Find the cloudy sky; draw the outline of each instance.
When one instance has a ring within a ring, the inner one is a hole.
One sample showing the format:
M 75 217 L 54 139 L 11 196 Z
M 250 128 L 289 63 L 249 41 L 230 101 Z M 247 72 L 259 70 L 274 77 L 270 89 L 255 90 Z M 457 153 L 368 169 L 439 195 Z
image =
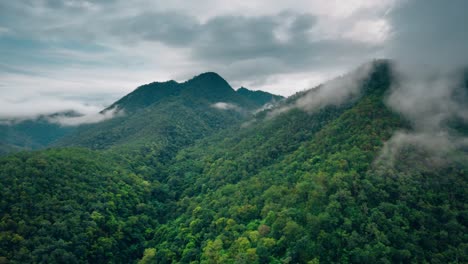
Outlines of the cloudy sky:
M 16 1 L 0 1 L 0 118 L 23 117 L 72 109 L 84 113 L 95 112 L 142 84 L 172 79 L 183 81 L 205 71 L 217 71 L 235 88 L 242 86 L 287 95 L 316 85 L 374 58 L 388 58 L 439 67 L 459 65 L 468 63 L 468 15 L 468 0 L 302 0 L 275 1 L 263 0 L 251 1 L 179 0 L 165 1 L 153 0 L 20 0 Z

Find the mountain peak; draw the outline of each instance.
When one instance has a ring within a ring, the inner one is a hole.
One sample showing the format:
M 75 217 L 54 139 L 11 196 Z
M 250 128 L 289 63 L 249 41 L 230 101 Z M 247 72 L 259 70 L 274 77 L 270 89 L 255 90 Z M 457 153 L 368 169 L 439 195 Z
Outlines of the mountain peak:
M 173 80 L 162 82 L 154 82 L 140 86 L 132 92 L 128 94 L 116 102 L 107 109 L 111 109 L 117 107 L 121 109 L 125 109 L 127 111 L 132 111 L 144 108 L 166 97 L 175 95 L 179 93 L 180 85 L 179 83 Z
M 214 72 L 204 72 L 194 77 L 194 79 L 197 78 L 219 78 L 224 80 L 218 73 Z
M 229 84 L 229 83 L 218 74 L 214 72 L 206 72 L 192 78 L 184 83 L 185 91 L 193 96 L 201 96 L 206 99 L 219 100 L 228 98 L 232 96 L 235 92 L 233 88 Z
M 218 74 L 214 72 L 206 72 L 201 74 L 200 74 L 187 81 L 186 83 L 192 83 L 215 84 L 224 86 L 228 86 L 230 87 L 226 80 L 223 78 Z

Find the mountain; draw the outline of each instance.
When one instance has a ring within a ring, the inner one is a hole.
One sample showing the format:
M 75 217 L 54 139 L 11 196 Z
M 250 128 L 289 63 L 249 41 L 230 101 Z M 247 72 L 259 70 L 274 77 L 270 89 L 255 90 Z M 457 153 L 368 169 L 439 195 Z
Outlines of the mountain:
M 178 83 L 172 80 L 165 82 L 155 82 L 141 86 L 103 110 L 101 114 L 111 111 L 121 111 L 119 115 L 113 120 L 92 124 L 73 126 L 56 122 L 59 117 L 76 117 L 81 114 L 71 112 L 67 112 L 41 116 L 33 120 L 11 121 L 0 126 L 0 155 L 22 150 L 35 150 L 50 146 L 83 146 L 100 149 L 118 145 L 138 145 L 138 141 L 164 142 L 169 141 L 173 142 L 172 137 L 178 138 L 180 134 L 188 133 L 187 138 L 194 139 L 199 138 L 210 132 L 238 122 L 247 115 L 249 111 L 259 108 L 269 102 L 268 97 L 277 100 L 282 98 L 262 91 L 263 100 L 258 100 L 250 97 L 247 93 L 239 94 L 218 74 L 211 72 L 207 72 L 199 75 L 183 83 Z M 216 109 L 216 102 L 231 109 Z M 173 125 L 180 119 L 181 126 Z M 181 144 L 187 144 L 186 139 L 181 139 Z
M 233 104 L 247 109 L 255 103 L 245 97 L 231 97 L 232 90 L 222 89 L 221 95 L 210 96 L 208 90 L 200 94 L 195 85 L 179 84 L 179 93 L 160 98 L 141 109 L 131 109 L 129 101 L 114 105 L 130 113 L 88 128 L 95 133 L 102 128 L 102 140 L 111 143 L 100 148 L 64 147 L 0 157 L 0 261 L 14 263 L 59 262 L 66 263 L 101 262 L 124 263 L 459 263 L 468 262 L 467 245 L 466 196 L 468 173 L 468 149 L 450 147 L 442 157 L 419 145 L 419 131 L 411 120 L 388 106 L 388 98 L 396 81 L 390 61 L 375 61 L 346 75 L 280 101 L 271 108 L 252 114 L 233 109 L 212 107 L 218 102 Z M 410 133 L 417 142 L 404 141 L 400 150 L 390 144 Z M 106 139 L 111 129 L 120 130 L 124 135 L 119 141 Z M 154 132 L 149 135 L 141 134 L 145 123 Z M 125 131 L 131 125 L 139 125 L 131 134 Z M 159 127 L 173 125 L 169 133 Z M 205 80 L 218 77 L 209 75 L 200 79 Z M 215 118 L 220 126 L 211 125 Z M 384 154 L 393 154 L 390 161 Z
M 158 149 L 167 154 L 163 149 L 172 149 L 171 153 L 191 143 L 216 131 L 239 123 L 250 115 L 250 112 L 263 106 L 263 101 L 259 101 L 238 93 L 221 77 L 217 73 L 208 72 L 197 76 L 183 83 L 178 83 L 174 81 L 144 85 L 116 102 L 106 109 L 108 111 L 112 109 L 122 112 L 122 115 L 107 121 L 81 127 L 74 133 L 59 140 L 58 146 L 83 146 L 95 149 L 104 149 L 114 147 L 134 148 L 152 143 L 154 148 Z M 270 94 L 271 99 L 276 97 Z
M 130 112 L 147 107 L 156 102 L 167 97 L 177 95 L 180 91 L 180 85 L 176 82 L 171 80 L 166 82 L 156 82 L 144 85 L 137 88 L 136 90 L 120 99 L 109 107 L 106 109 L 126 109 L 124 110 Z
M 195 99 L 202 99 L 209 103 L 224 102 L 234 103 L 247 108 L 258 108 L 271 101 L 281 99 L 282 97 L 264 92 L 256 92 L 250 91 L 244 88 L 241 92 L 236 93 L 234 89 L 220 76 L 216 73 L 212 72 L 207 72 L 197 76 L 183 83 L 177 83 L 176 81 L 158 82 L 152 83 L 138 87 L 136 90 L 111 105 L 108 109 L 123 109 L 127 112 L 133 112 L 148 107 L 165 99 L 177 97 Z

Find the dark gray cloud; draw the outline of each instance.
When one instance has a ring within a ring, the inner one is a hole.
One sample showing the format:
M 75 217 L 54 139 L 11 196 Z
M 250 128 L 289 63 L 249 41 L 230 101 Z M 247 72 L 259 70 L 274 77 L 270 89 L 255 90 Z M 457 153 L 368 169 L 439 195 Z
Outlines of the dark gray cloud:
M 407 2 L 392 12 L 391 21 L 395 29 L 394 37 L 386 44 L 388 56 L 398 60 L 413 63 L 417 62 L 429 66 L 458 66 L 468 63 L 468 31 L 466 28 L 468 24 L 468 18 L 467 14 L 468 6 L 468 1 L 462 0 L 439 1 L 437 0 L 414 0 Z
M 334 67 L 338 64 L 354 65 L 372 58 L 378 47 L 344 40 L 315 38 L 311 33 L 317 25 L 317 17 L 310 14 L 290 12 L 290 11 L 265 16 L 251 17 L 230 15 L 214 17 L 203 23 L 199 22 L 195 17 L 174 12 L 160 13 L 145 13 L 123 19 L 116 23 L 111 31 L 115 37 L 131 42 L 146 41 L 157 42 L 178 47 L 188 47 L 190 51 L 190 58 L 208 70 L 207 65 L 215 69 L 228 79 L 241 80 L 255 80 L 257 84 L 265 81 L 267 77 L 277 73 L 293 73 L 299 71 L 307 71 Z M 187 76 L 197 73 L 191 72 Z
M 132 39 L 136 41 L 155 41 L 170 45 L 185 46 L 190 48 L 195 59 L 203 61 L 209 61 L 227 63 L 258 58 L 275 58 L 285 62 L 289 65 L 303 67 L 312 62 L 314 58 L 319 56 L 324 64 L 329 59 L 332 65 L 347 55 L 354 56 L 374 51 L 375 47 L 352 42 L 348 40 L 325 39 L 315 39 L 310 33 L 316 25 L 317 18 L 310 14 L 286 12 L 265 16 L 254 17 L 238 16 L 220 16 L 210 19 L 204 23 L 200 23 L 195 17 L 173 12 L 164 13 L 145 13 L 123 19 L 113 24 L 112 32 L 117 37 L 125 40 Z M 321 59 L 328 56 L 327 60 Z
M 110 32 L 116 36 L 116 37 L 124 39 L 126 41 L 139 41 L 143 40 L 150 41 L 157 41 L 169 45 L 183 46 L 191 44 L 195 39 L 197 39 L 201 31 L 201 26 L 195 17 L 175 12 L 146 12 L 137 15 L 119 19 L 113 23 Z

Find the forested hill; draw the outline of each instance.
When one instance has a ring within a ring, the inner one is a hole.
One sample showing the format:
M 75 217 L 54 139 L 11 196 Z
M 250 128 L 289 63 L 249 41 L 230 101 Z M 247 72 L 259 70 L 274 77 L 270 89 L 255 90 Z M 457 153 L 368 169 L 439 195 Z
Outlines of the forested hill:
M 69 117 L 76 117 L 80 114 L 70 112 L 41 116 L 33 120 L 8 120 L 0 125 L 0 155 L 21 150 L 39 149 L 51 146 L 83 146 L 98 149 L 124 145 L 139 148 L 142 142 L 146 144 L 152 142 L 160 148 L 168 142 L 174 142 L 174 148 L 191 143 L 195 139 L 203 137 L 213 132 L 231 125 L 237 124 L 249 116 L 251 112 L 272 101 L 280 101 L 283 97 L 263 92 L 244 89 L 240 92 L 236 92 L 222 77 L 215 73 L 210 72 L 199 75 L 181 84 L 174 81 L 156 82 L 141 86 L 103 110 L 101 114 L 111 115 L 109 111 L 115 112 L 116 118 L 99 123 L 79 126 L 59 123 L 60 118 Z
M 176 97 L 187 97 L 190 99 L 202 99 L 207 102 L 212 103 L 222 102 L 236 104 L 242 107 L 250 109 L 258 108 L 271 101 L 281 99 L 282 97 L 264 92 L 263 96 L 269 97 L 269 100 L 259 100 L 258 97 L 250 96 L 256 92 L 248 90 L 238 93 L 220 76 L 216 73 L 212 72 L 207 72 L 194 77 L 183 83 L 177 83 L 176 81 L 158 82 L 152 83 L 138 87 L 136 90 L 111 105 L 108 109 L 118 108 L 123 109 L 127 112 L 132 112 L 143 109 L 159 102 Z
M 0 159 L 0 261 L 14 263 L 333 263 L 468 263 L 467 244 L 466 196 L 468 171 L 467 148 L 452 146 L 441 156 L 420 144 L 425 137 L 412 121 L 389 107 L 389 98 L 395 79 L 389 61 L 377 61 L 311 90 L 297 94 L 271 108 L 250 117 L 230 104 L 247 108 L 255 104 L 247 98 L 217 96 L 212 99 L 197 98 L 198 90 L 181 83 L 187 90 L 152 103 L 124 118 L 116 118 L 101 124 L 102 131 L 90 129 L 92 137 L 83 132 L 77 136 L 76 143 L 89 148 L 62 148 L 11 155 Z M 454 135 L 466 135 L 466 123 L 462 118 L 449 126 Z M 171 82 L 160 85 L 174 89 L 178 84 Z M 467 93 L 457 92 L 458 100 L 463 100 Z M 403 141 L 405 135 L 419 141 Z M 120 105 L 134 110 L 122 99 Z M 132 125 L 139 125 L 141 129 L 132 131 Z M 210 106 L 223 101 L 220 108 Z M 393 143 L 404 142 L 399 149 Z M 208 79 L 217 78 L 209 73 Z
M 118 114 L 115 118 L 95 124 L 81 127 L 71 134 L 59 140 L 56 146 L 82 146 L 94 149 L 121 148 L 135 150 L 143 147 L 166 157 L 171 156 L 179 149 L 192 143 L 196 140 L 207 136 L 222 129 L 237 125 L 249 118 L 254 110 L 262 107 L 267 101 L 252 98 L 246 94 L 238 93 L 221 77 L 217 73 L 207 72 L 199 75 L 183 83 L 172 81 L 161 83 L 153 83 L 141 86 L 131 93 L 119 100 L 104 111 L 116 110 Z M 269 94 L 272 100 L 283 98 Z

